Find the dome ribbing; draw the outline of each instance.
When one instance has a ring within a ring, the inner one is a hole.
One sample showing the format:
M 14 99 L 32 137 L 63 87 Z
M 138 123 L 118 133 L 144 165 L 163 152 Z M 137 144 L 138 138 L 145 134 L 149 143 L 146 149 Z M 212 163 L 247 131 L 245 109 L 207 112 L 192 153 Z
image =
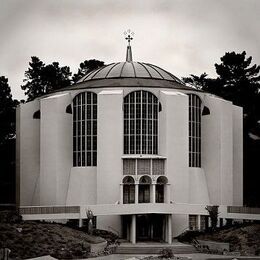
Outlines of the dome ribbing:
M 181 80 L 172 74 L 155 65 L 147 63 L 139 62 L 119 62 L 117 63 L 113 63 L 102 67 L 89 73 L 80 79 L 77 83 L 93 80 L 100 79 L 123 78 L 139 78 L 156 79 L 173 81 L 181 84 L 185 84 Z

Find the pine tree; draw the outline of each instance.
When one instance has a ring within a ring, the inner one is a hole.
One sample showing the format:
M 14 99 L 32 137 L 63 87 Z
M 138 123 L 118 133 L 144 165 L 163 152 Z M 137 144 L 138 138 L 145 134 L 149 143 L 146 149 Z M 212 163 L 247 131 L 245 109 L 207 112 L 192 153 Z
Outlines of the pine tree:
M 60 67 L 59 62 L 54 62 L 46 66 L 38 57 L 31 57 L 31 62 L 29 62 L 29 67 L 25 74 L 26 79 L 24 81 L 26 84 L 20 87 L 25 91 L 25 93 L 28 97 L 28 101 L 30 101 L 45 94 L 47 94 L 51 92 L 65 87 L 71 85 L 71 80 L 70 78 L 71 74 L 69 66 Z
M 78 72 L 73 75 L 73 82 L 75 83 L 81 78 L 88 73 L 105 65 L 104 64 L 104 63 L 105 62 L 94 59 L 89 59 L 91 60 L 85 60 L 85 61 L 80 63 L 80 68 L 79 66 Z

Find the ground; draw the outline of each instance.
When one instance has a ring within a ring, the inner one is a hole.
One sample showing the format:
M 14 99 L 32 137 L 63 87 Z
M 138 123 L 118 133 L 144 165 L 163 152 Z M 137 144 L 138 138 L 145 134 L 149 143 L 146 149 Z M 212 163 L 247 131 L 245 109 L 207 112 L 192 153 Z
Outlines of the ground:
M 91 236 L 82 231 L 71 228 L 60 224 L 31 221 L 24 222 L 18 219 L 11 220 L 0 218 L 0 248 L 9 248 L 11 251 L 10 258 L 23 259 L 46 255 L 50 255 L 56 258 L 61 258 L 65 259 L 72 258 L 84 258 L 89 256 L 90 246 L 91 243 L 95 244 L 96 243 L 104 242 L 106 240 L 98 236 Z
M 242 225 L 236 225 L 232 227 L 228 228 L 220 229 L 213 233 L 208 233 L 202 234 L 196 237 L 198 239 L 207 240 L 211 240 L 219 242 L 226 242 L 230 243 L 230 251 L 239 251 L 241 255 L 260 255 L 260 224 L 244 224 Z

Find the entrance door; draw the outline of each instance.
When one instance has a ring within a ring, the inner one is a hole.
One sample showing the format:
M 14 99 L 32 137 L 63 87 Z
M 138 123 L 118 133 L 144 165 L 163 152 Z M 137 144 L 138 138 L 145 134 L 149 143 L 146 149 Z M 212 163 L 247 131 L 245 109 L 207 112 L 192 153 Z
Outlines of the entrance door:
M 137 215 L 136 224 L 136 233 L 137 241 L 158 241 L 158 242 L 163 240 L 164 217 L 166 217 L 164 215 L 156 214 L 148 214 L 144 215 Z
M 153 241 L 161 242 L 163 239 L 163 230 L 165 227 L 165 220 L 164 222 L 165 217 L 164 215 L 156 214 L 154 214 L 153 217 L 152 225 L 153 229 Z
M 137 221 L 136 226 L 137 228 L 136 233 L 138 242 L 139 241 L 145 241 L 150 240 L 151 236 L 150 229 L 150 219 L 149 215 L 137 215 Z

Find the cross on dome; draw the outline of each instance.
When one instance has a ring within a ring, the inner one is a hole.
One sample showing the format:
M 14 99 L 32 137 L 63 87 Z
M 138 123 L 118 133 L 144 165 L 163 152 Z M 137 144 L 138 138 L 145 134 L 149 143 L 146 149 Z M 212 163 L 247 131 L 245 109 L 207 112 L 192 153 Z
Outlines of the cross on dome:
M 133 41 L 134 32 L 129 29 L 128 30 L 124 32 L 125 37 L 126 36 L 125 38 L 128 42 L 126 57 L 126 61 L 128 62 L 132 62 L 133 61 L 132 56 L 132 52 L 130 43 L 132 39 Z
M 130 43 L 132 39 L 133 41 L 134 32 L 129 29 L 128 30 L 124 32 L 124 34 L 126 37 L 125 38 L 128 42 L 128 46 L 130 46 Z

